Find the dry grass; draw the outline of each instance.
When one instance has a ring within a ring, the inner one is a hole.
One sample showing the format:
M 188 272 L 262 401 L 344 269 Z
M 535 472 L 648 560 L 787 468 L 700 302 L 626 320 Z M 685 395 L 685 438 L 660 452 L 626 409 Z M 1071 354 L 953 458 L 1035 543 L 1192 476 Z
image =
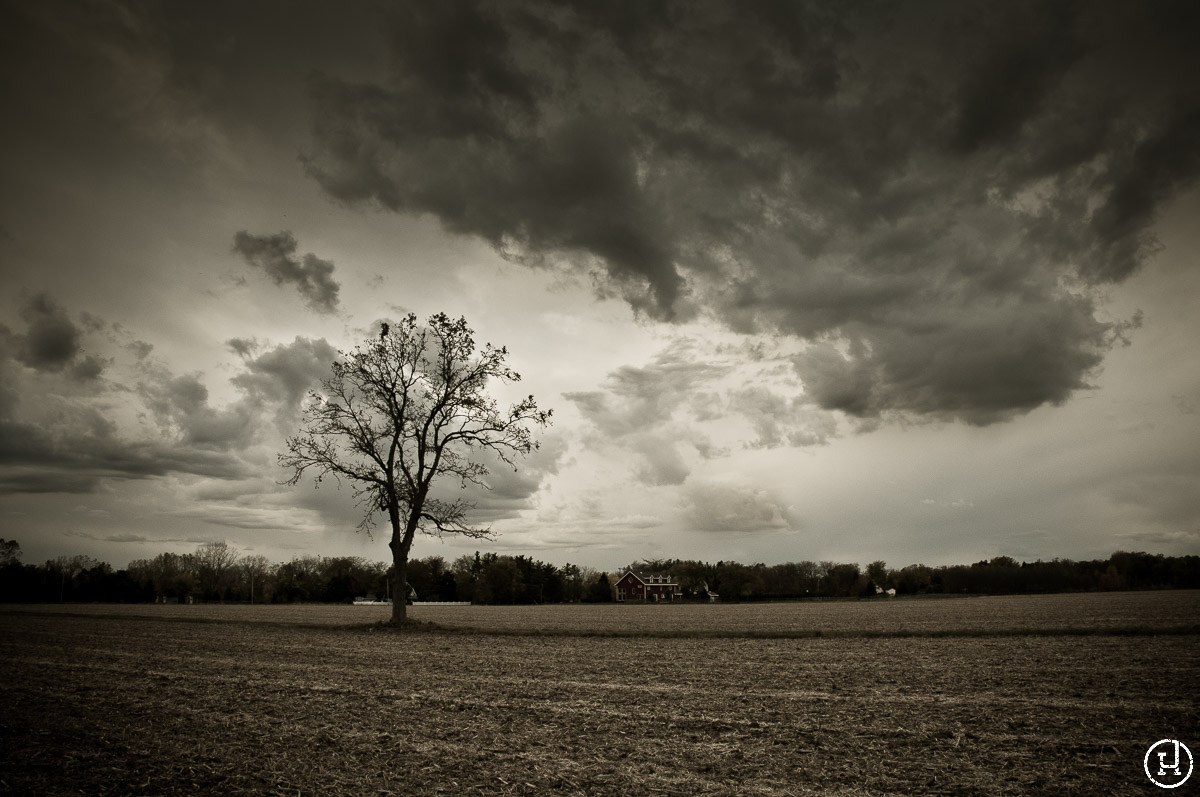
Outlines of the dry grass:
M 1200 675 L 1197 636 L 1036 636 L 798 639 L 529 636 L 429 633 L 401 635 L 360 627 L 306 627 L 243 615 L 234 622 L 147 622 L 144 617 L 0 612 L 0 791 L 23 794 L 706 794 L 1129 794 L 1150 787 L 1140 769 L 1146 747 L 1164 737 L 1191 739 L 1200 723 L 1190 688 Z M 1129 624 L 1128 609 L 1095 611 L 1099 623 Z M 303 622 L 335 621 L 316 606 Z M 619 614 L 638 607 L 599 607 Z M 762 606 L 721 608 L 763 612 Z

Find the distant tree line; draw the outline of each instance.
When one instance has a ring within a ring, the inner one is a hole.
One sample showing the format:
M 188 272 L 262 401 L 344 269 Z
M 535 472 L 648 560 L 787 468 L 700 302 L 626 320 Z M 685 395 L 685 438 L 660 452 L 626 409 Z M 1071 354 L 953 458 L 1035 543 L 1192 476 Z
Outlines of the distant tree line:
M 287 603 L 304 602 L 349 603 L 357 598 L 390 599 L 390 565 L 357 557 L 300 556 L 284 563 L 272 563 L 260 555 L 240 556 L 234 547 L 222 542 L 204 543 L 191 553 L 161 553 L 151 559 L 137 559 L 121 570 L 89 556 L 60 556 L 41 565 L 22 564 L 19 543 L 0 539 L 0 602 L 189 602 Z M 423 601 L 467 601 L 484 604 L 509 603 L 548 603 L 611 600 L 610 577 L 585 566 L 567 565 L 560 567 L 528 557 L 477 553 L 448 562 L 438 555 L 409 561 L 407 573 L 411 596 Z
M 629 569 L 671 574 L 687 594 L 697 594 L 706 587 L 725 601 L 766 600 L 787 600 L 807 598 L 871 597 L 893 589 L 897 595 L 941 594 L 1011 594 L 1187 588 L 1200 588 L 1200 556 L 1168 556 L 1138 552 L 1117 552 L 1104 560 L 1082 560 L 1054 559 L 1050 561 L 1019 562 L 1005 555 L 967 565 L 929 566 L 915 563 L 895 570 L 882 561 L 875 561 L 862 568 L 858 564 L 827 561 L 805 561 L 771 565 L 720 561 L 714 564 L 692 560 L 646 560 L 632 564 Z
M 899 595 L 938 594 L 1003 594 L 1186 588 L 1200 588 L 1200 556 L 1173 557 L 1139 552 L 1117 552 L 1104 560 L 1019 562 L 1006 555 L 968 565 L 929 566 L 916 564 L 896 569 L 879 560 L 862 567 L 857 564 L 805 561 L 773 565 L 672 559 L 638 561 L 611 574 L 571 563 L 559 567 L 527 556 L 477 552 L 448 561 L 438 555 L 409 561 L 407 574 L 410 594 L 420 601 L 467 601 L 478 604 L 524 604 L 612 601 L 614 581 L 626 570 L 671 575 L 680 585 L 685 597 L 701 599 L 707 590 L 719 594 L 722 601 L 791 600 L 810 598 L 869 598 L 892 588 Z M 151 559 L 138 559 L 119 571 L 89 556 L 62 556 L 39 565 L 23 564 L 18 542 L 0 539 L 0 602 L 237 602 L 241 603 L 350 602 L 359 597 L 390 599 L 390 565 L 357 557 L 302 556 L 276 564 L 259 555 L 242 556 L 225 542 L 205 543 L 189 554 L 162 553 Z

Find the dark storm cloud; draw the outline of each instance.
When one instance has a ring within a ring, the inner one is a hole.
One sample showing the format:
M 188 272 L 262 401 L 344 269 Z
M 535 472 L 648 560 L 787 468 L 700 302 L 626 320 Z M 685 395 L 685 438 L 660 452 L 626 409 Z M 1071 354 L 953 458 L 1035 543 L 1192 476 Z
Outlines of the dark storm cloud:
M 983 49 L 960 85 L 957 98 L 957 117 L 954 121 L 954 141 L 962 150 L 967 151 L 990 145 L 1003 145 L 1018 137 L 1023 124 L 1039 113 L 1046 99 L 1071 65 L 1084 54 L 1084 45 L 1074 30 L 1074 11 L 1068 4 L 1036 9 L 1016 6 L 993 22 Z
M 253 355 L 261 347 L 256 339 L 252 338 L 247 339 L 243 338 L 232 338 L 226 341 L 226 345 L 229 350 L 245 359 Z
M 1157 247 L 1150 230 L 1159 212 L 1200 173 L 1200 90 L 1189 76 L 1200 71 L 1196 4 L 928 3 L 910 7 L 883 5 L 690 2 L 614 4 L 413 3 L 388 31 L 394 59 L 391 74 L 373 81 L 327 74 L 313 81 L 316 144 L 305 160 L 310 174 L 334 197 L 410 214 L 433 214 L 451 231 L 480 236 L 510 258 L 534 265 L 569 263 L 648 314 L 668 320 L 710 313 L 735 330 L 779 332 L 814 342 L 795 367 L 818 406 L 870 418 L 893 411 L 986 424 L 1066 399 L 1088 382 L 1115 339 L 1112 323 L 1095 320 L 1101 290 L 1132 275 Z M 580 408 L 604 417 L 600 397 L 579 395 Z
M 94 355 L 88 355 L 76 363 L 70 370 L 71 375 L 78 380 L 83 381 L 90 381 L 99 378 L 107 363 L 101 358 Z
M 152 344 L 140 340 L 136 340 L 126 344 L 125 348 L 132 352 L 138 360 L 143 360 L 150 355 L 154 348 Z
M 0 420 L 0 492 L 48 493 L 53 492 L 82 493 L 95 492 L 104 481 L 145 479 L 165 476 L 171 473 L 184 473 L 215 478 L 237 478 L 247 474 L 244 465 L 236 459 L 215 451 L 152 440 L 131 440 L 121 437 L 106 420 L 87 411 L 61 415 L 52 429 L 32 422 L 9 419 Z
M 326 314 L 334 313 L 338 308 L 340 284 L 333 278 L 334 264 L 308 252 L 301 259 L 296 256 L 297 242 L 291 233 L 287 231 L 272 235 L 254 235 L 240 230 L 234 238 L 234 251 L 241 255 L 250 266 L 263 269 L 276 285 L 291 284 L 297 289 L 313 310 Z
M 111 361 L 95 354 L 82 354 L 84 331 L 97 331 L 96 319 L 86 313 L 81 316 L 84 329 L 71 318 L 66 311 L 45 294 L 39 294 L 26 301 L 20 309 L 20 316 L 26 327 L 24 331 L 12 331 L 0 323 L 0 359 L 19 363 L 38 372 L 49 374 L 63 373 L 81 385 L 95 386 Z M 0 418 L 16 403 L 16 384 L 19 377 L 13 372 L 0 387 Z
M 1060 404 L 1087 385 L 1087 375 L 1099 366 L 1115 329 L 1094 319 L 1092 303 L 1081 297 L 1061 297 L 981 307 L 969 316 L 935 310 L 919 323 L 896 324 L 886 335 L 857 337 L 844 354 L 829 342 L 817 344 L 794 358 L 795 367 L 805 381 L 807 393 L 821 407 L 840 410 L 855 417 L 873 417 L 889 409 L 907 410 L 920 415 L 956 417 L 981 426 L 1033 409 L 1044 403 Z
M 17 355 L 18 359 L 26 365 L 37 370 L 59 371 L 72 362 L 80 349 L 81 332 L 64 310 L 42 293 L 28 301 L 22 308 L 20 314 L 28 326 Z
M 243 448 L 249 444 L 257 430 L 258 408 L 255 402 L 243 400 L 224 407 L 214 407 L 209 402 L 209 391 L 196 374 L 186 374 L 143 384 L 141 390 L 143 398 L 164 429 L 177 433 L 181 442 L 204 450 L 226 451 Z
M 108 362 L 93 353 L 81 357 L 83 330 L 73 321 L 65 310 L 43 293 L 30 298 L 21 308 L 20 315 L 26 326 L 25 332 L 12 332 L 0 324 L 0 342 L 12 357 L 26 366 L 37 371 L 56 373 L 63 372 L 81 382 L 90 382 L 100 378 Z M 82 317 L 85 326 L 95 330 L 94 318 L 84 313 Z
M 13 471 L 6 468 L 0 468 L 0 495 L 19 493 L 34 494 L 62 493 L 69 494 L 83 494 L 96 492 L 100 483 L 100 477 L 95 474 L 39 470 Z

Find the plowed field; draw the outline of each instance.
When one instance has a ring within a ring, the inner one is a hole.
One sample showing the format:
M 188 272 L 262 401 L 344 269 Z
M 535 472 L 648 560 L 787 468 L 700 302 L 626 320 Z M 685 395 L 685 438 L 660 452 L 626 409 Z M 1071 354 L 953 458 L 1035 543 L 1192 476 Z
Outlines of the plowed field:
M 526 606 L 411 606 L 408 617 L 453 628 L 508 633 L 551 633 L 617 635 L 694 636 L 930 635 L 939 634 L 996 635 L 1010 633 L 1144 632 L 1148 630 L 1200 632 L 1200 590 L 877 600 L 838 600 L 788 603 L 648 604 L 593 604 Z M 8 607 L 13 611 L 208 621 L 228 621 L 317 626 L 362 625 L 385 621 L 392 615 L 390 606 L 310 605 L 66 605 Z
M 1178 738 L 1196 749 L 1200 722 L 1194 690 L 1200 679 L 1200 638 L 1193 634 L 1020 635 L 801 638 L 470 634 L 426 632 L 401 635 L 368 628 L 254 622 L 235 611 L 200 623 L 172 617 L 120 616 L 115 607 L 91 607 L 92 614 L 0 610 L 0 791 L 22 794 L 828 794 L 1124 794 L 1157 792 L 1142 773 L 1142 755 L 1157 739 Z

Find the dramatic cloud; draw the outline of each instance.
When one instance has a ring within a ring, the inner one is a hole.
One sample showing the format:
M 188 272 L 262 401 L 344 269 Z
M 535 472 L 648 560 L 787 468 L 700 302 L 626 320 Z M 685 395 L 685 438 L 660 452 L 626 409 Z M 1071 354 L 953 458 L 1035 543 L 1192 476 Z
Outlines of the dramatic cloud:
M 25 365 L 40 370 L 60 370 L 74 359 L 80 348 L 80 331 L 63 310 L 44 295 L 37 295 L 22 308 L 21 317 L 29 326 L 17 356 Z
M 95 492 L 104 481 L 154 478 L 177 472 L 216 478 L 238 478 L 248 472 L 242 462 L 221 452 L 175 444 L 165 440 L 138 440 L 120 436 L 112 424 L 93 411 L 83 409 L 72 413 L 60 412 L 52 429 L 31 422 L 0 420 L 0 492 L 46 493 L 51 492 L 82 493 Z
M 11 357 L 35 371 L 51 373 L 65 373 L 79 382 L 92 382 L 101 376 L 107 364 L 104 359 L 94 354 L 81 356 L 84 330 L 70 318 L 66 311 L 43 293 L 30 298 L 21 308 L 20 316 L 26 325 L 25 333 L 15 333 L 0 324 L 0 356 Z M 83 326 L 96 330 L 98 320 L 84 314 Z
M 623 366 L 608 375 L 605 392 L 596 391 L 568 393 L 564 397 L 576 404 L 604 435 L 613 438 L 639 433 L 670 420 L 681 406 L 686 407 L 694 391 L 729 372 L 728 366 L 698 359 L 686 340 L 679 340 L 661 352 L 645 367 Z
M 279 443 L 263 420 L 274 416 L 279 427 L 295 428 L 301 397 L 327 373 L 337 353 L 325 340 L 300 338 L 245 359 L 244 370 L 230 380 L 241 396 L 217 407 L 199 374 L 176 375 L 167 366 L 149 360 L 150 344 L 121 345 L 138 380 L 135 390 L 97 379 L 109 361 L 97 355 L 81 356 L 83 330 L 49 298 L 39 295 L 21 311 L 29 329 L 23 335 L 4 331 L 0 338 L 0 493 L 94 493 L 104 481 L 158 478 L 174 473 L 221 479 L 243 478 L 252 471 L 244 454 L 254 445 Z M 95 330 L 105 327 L 98 319 L 85 319 L 85 327 Z M 132 421 L 134 417 L 154 420 L 152 425 Z
M 690 470 L 679 450 L 681 444 L 690 444 L 704 455 L 713 448 L 703 433 L 686 421 L 695 415 L 690 399 L 696 395 L 695 391 L 728 373 L 727 365 L 699 360 L 686 340 L 678 340 L 661 352 L 645 367 L 624 366 L 609 374 L 604 391 L 571 392 L 564 395 L 596 429 L 598 444 L 616 444 L 638 454 L 634 472 L 642 482 L 653 485 L 678 485 L 686 479 Z
M 688 477 L 697 454 L 702 461 L 729 455 L 731 446 L 762 449 L 824 445 L 839 434 L 836 418 L 828 410 L 815 406 L 812 396 L 797 393 L 792 357 L 779 350 L 766 352 L 762 341 L 744 341 L 739 347 L 678 337 L 642 367 L 623 366 L 611 372 L 600 390 L 563 394 L 594 427 L 593 445 L 616 445 L 634 454 L 633 473 L 644 483 L 652 485 L 681 485 Z
M 245 371 L 231 380 L 234 385 L 257 399 L 275 403 L 277 407 L 277 421 L 282 432 L 293 435 L 298 427 L 298 410 L 307 392 L 317 388 L 322 380 L 330 377 L 330 368 L 339 353 L 324 339 L 308 339 L 297 336 L 291 344 L 277 346 L 255 358 L 245 360 Z M 235 346 L 236 339 L 229 342 L 230 347 Z
M 561 434 L 550 432 L 539 437 L 539 448 L 519 462 L 516 469 L 493 457 L 487 463 L 490 472 L 485 479 L 487 489 L 469 485 L 466 490 L 458 490 L 459 484 L 447 481 L 437 487 L 438 497 L 450 500 L 461 498 L 472 505 L 469 515 L 471 523 L 487 524 L 502 519 L 517 517 L 521 511 L 531 507 L 545 480 L 559 471 L 560 462 L 567 454 L 567 442 Z
M 477 505 L 470 518 L 502 535 L 483 550 L 538 552 L 604 569 L 639 558 L 971 562 L 995 556 L 1092 558 L 1120 549 L 1197 553 L 1200 384 L 1195 356 L 1200 148 L 1200 5 L 1184 0 L 1145 3 L 928 0 L 917 4 L 706 0 L 366 2 L 208 3 L 45 0 L 0 4 L 7 123 L 0 133 L 0 517 L 32 561 L 82 553 L 120 563 L 130 549 L 224 538 L 276 560 L 294 552 L 380 557 L 387 548 L 351 531 L 361 514 L 348 485 L 286 488 L 277 458 L 305 400 L 341 350 L 378 336 L 380 319 L 445 310 L 511 348 L 527 384 L 512 387 L 556 404 L 556 425 L 517 473 L 496 463 L 488 490 L 442 488 Z M 413 552 L 470 553 L 473 541 Z
M 1102 289 L 1133 274 L 1156 247 L 1150 228 L 1163 205 L 1194 182 L 1200 167 L 1200 88 L 1182 76 L 1200 72 L 1193 4 L 936 4 L 907 15 L 886 5 L 737 4 L 718 2 L 559 5 L 467 2 L 410 5 L 391 32 L 395 70 L 376 82 L 327 75 L 314 81 L 316 145 L 306 158 L 308 171 L 332 196 L 412 215 L 431 214 L 452 231 L 481 237 L 510 259 L 533 265 L 572 265 L 650 316 L 678 320 L 709 313 L 737 331 L 779 332 L 817 344 L 794 365 L 818 406 L 870 419 L 892 411 L 987 425 L 1065 398 L 1086 385 L 1116 339 L 1114 322 L 1097 318 Z
M 209 391 L 197 374 L 186 374 L 143 384 L 142 391 L 144 399 L 166 433 L 175 435 L 183 444 L 204 449 L 223 451 L 243 448 L 248 445 L 257 429 L 257 408 L 254 402 L 245 400 L 220 408 L 212 406 L 209 402 Z
M 1059 404 L 1083 387 L 1111 344 L 1113 327 L 1095 320 L 1091 301 L 1077 296 L 1050 299 L 1008 300 L 997 297 L 992 305 L 967 313 L 965 307 L 931 308 L 925 319 L 915 319 L 875 334 L 867 332 L 852 337 L 844 353 L 831 343 L 820 343 L 794 358 L 796 369 L 813 399 L 823 408 L 841 410 L 852 416 L 871 417 L 887 410 L 906 410 L 922 415 L 956 417 L 981 426 L 1048 403 Z
M 328 376 L 338 352 L 324 339 L 313 340 L 297 336 L 291 344 L 277 346 L 252 359 L 245 359 L 243 372 L 232 377 L 230 382 L 243 393 L 241 398 L 222 407 L 214 407 L 209 402 L 209 391 L 196 374 L 176 376 L 157 371 L 141 387 L 145 401 L 163 427 L 169 429 L 187 444 L 220 450 L 245 448 L 264 432 L 262 425 L 263 415 L 273 407 L 281 434 L 293 433 L 298 427 L 299 406 L 307 391 L 317 388 L 321 379 Z
M 308 252 L 301 258 L 296 258 L 297 242 L 291 233 L 287 231 L 272 235 L 254 235 L 240 230 L 235 236 L 234 251 L 242 256 L 250 266 L 262 269 L 278 285 L 291 284 L 299 291 L 310 308 L 320 313 L 331 314 L 338 310 L 340 284 L 333 278 L 334 264 Z
M 731 393 L 731 407 L 750 422 L 756 437 L 746 445 L 757 448 L 774 448 L 786 445 L 797 447 L 826 444 L 838 431 L 833 417 L 810 406 L 804 396 L 788 398 L 762 386 L 748 386 Z
M 252 338 L 248 339 L 238 338 L 232 338 L 226 341 L 226 345 L 229 350 L 243 358 L 248 358 L 254 354 L 259 349 L 259 345 L 258 341 Z
M 196 433 L 182 438 L 128 434 L 111 415 L 111 393 L 47 394 L 35 402 L 23 401 L 19 397 L 30 394 L 35 383 L 13 366 L 14 361 L 0 355 L 0 377 L 7 388 L 0 391 L 0 493 L 94 493 L 105 480 L 148 479 L 178 472 L 216 478 L 235 478 L 245 474 L 245 464 L 224 450 L 229 446 L 213 446 L 203 439 L 208 416 L 201 415 L 191 422 Z M 196 406 L 203 405 L 204 388 L 186 379 L 170 386 Z

